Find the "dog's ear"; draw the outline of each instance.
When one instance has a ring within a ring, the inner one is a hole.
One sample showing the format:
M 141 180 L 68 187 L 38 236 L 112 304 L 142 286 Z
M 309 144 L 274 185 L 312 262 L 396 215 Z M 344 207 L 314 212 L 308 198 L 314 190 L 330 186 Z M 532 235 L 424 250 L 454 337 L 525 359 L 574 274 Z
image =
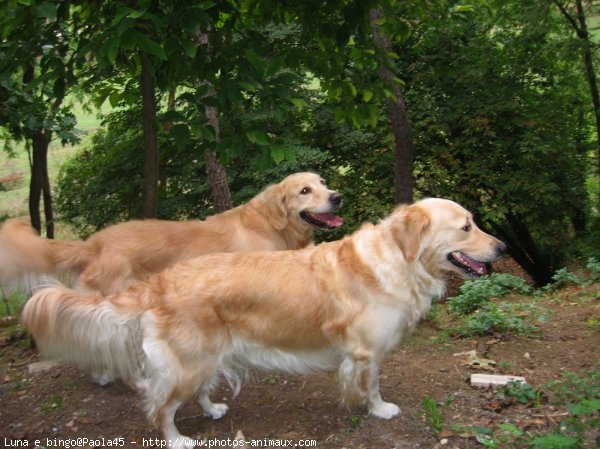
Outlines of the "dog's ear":
M 279 231 L 283 230 L 288 225 L 288 216 L 286 204 L 286 197 L 283 189 L 278 183 L 265 189 L 262 194 L 264 205 L 264 211 L 265 215 L 274 228 Z
M 412 205 L 402 207 L 395 215 L 392 226 L 393 236 L 403 253 L 406 261 L 410 263 L 418 257 L 423 237 L 429 226 L 430 222 L 429 216 L 418 206 Z

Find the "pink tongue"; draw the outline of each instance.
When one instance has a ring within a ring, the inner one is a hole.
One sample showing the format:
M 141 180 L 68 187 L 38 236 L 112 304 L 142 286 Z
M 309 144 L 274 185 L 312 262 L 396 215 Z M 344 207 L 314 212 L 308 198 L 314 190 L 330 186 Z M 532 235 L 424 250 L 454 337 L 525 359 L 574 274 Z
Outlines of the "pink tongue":
M 318 220 L 326 224 L 327 226 L 332 227 L 338 227 L 342 225 L 344 220 L 340 217 L 329 213 L 315 214 L 313 212 L 312 216 Z

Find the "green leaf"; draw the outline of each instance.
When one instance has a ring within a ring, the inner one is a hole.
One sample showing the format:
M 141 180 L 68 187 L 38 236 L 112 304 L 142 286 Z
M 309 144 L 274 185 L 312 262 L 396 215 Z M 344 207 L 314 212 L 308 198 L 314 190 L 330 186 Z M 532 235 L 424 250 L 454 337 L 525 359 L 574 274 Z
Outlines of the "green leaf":
M 264 65 L 262 61 L 257 54 L 250 50 L 245 50 L 244 53 L 248 61 L 257 73 L 258 72 L 261 76 L 264 72 Z
M 57 19 L 57 5 L 49 2 L 43 2 L 35 8 L 35 13 L 36 17 L 46 18 L 52 21 Z
M 273 160 L 277 165 L 282 162 L 285 158 L 286 152 L 284 147 L 278 146 L 272 146 L 270 149 L 270 153 L 271 157 Z
M 171 128 L 170 135 L 173 137 L 175 145 L 179 148 L 188 144 L 190 140 L 190 134 L 188 126 L 184 124 L 176 124 Z
M 267 136 L 265 132 L 261 130 L 247 130 L 246 133 L 247 138 L 253 143 L 260 145 L 268 145 L 269 143 Z
M 298 110 L 302 110 L 304 108 L 309 106 L 309 105 L 304 99 L 298 98 L 291 98 L 290 101 Z
M 53 88 L 53 94 L 55 98 L 63 98 L 65 94 L 66 84 L 64 77 L 60 77 L 55 80 L 55 82 Z
M 208 1 L 203 1 L 199 3 L 195 6 L 196 9 L 201 10 L 206 10 L 210 9 L 216 5 L 217 4 L 213 1 L 207 0 Z
M 109 61 L 111 64 L 115 62 L 120 46 L 120 38 L 118 37 L 114 37 L 116 38 L 111 39 L 107 50 L 107 57 Z
M 272 76 L 274 75 L 280 70 L 284 63 L 287 55 L 283 54 L 285 55 L 281 55 L 273 60 L 273 61 L 268 67 L 266 71 L 266 75 L 268 76 Z
M 128 17 L 134 18 L 135 19 L 139 18 L 145 14 L 146 13 L 146 9 L 142 10 L 137 10 L 139 11 L 134 10 L 130 10 Z
M 197 53 L 198 47 L 197 43 L 189 40 L 183 40 L 182 42 L 182 46 L 186 55 L 191 58 L 195 57 Z
M 368 102 L 372 99 L 373 95 L 373 92 L 369 90 L 364 90 L 362 94 L 363 96 L 363 101 Z
M 109 95 L 108 99 L 111 106 L 113 108 L 117 107 L 122 98 L 122 96 L 120 92 L 113 92 Z
M 181 112 L 174 110 L 167 110 L 161 117 L 161 121 L 166 122 L 171 122 L 182 121 L 186 118 L 184 116 Z
M 120 46 L 123 50 L 130 51 L 134 49 L 137 42 L 137 38 L 138 32 L 134 29 L 129 29 L 121 35 Z
M 475 10 L 473 6 L 474 5 L 458 5 L 451 8 L 451 11 L 456 13 L 469 12 L 474 12 Z
M 132 11 L 131 8 L 120 6 L 117 9 L 115 16 L 112 20 L 110 26 L 114 27 L 119 24 L 124 17 L 131 11 Z
M 547 434 L 542 436 L 534 438 L 530 443 L 533 449 L 574 449 L 578 448 L 578 439 L 575 437 L 558 434 Z
M 209 142 L 213 142 L 216 141 L 214 128 L 212 126 L 208 125 L 204 122 L 195 121 L 190 123 L 190 128 L 193 135 L 198 138 L 205 140 Z
M 255 84 L 249 82 L 243 81 L 239 81 L 238 84 L 240 87 L 250 92 L 256 92 L 257 90 L 257 88 Z
M 148 54 L 156 56 L 165 61 L 167 57 L 164 50 L 160 44 L 152 40 L 144 34 L 139 33 L 137 36 L 137 40 L 139 47 L 140 45 L 141 50 Z

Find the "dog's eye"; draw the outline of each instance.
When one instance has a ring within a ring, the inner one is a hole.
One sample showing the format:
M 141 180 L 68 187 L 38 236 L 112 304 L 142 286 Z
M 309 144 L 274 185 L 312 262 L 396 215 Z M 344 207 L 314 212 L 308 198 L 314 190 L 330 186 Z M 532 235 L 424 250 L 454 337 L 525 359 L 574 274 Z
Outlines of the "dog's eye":
M 312 189 L 309 187 L 305 187 L 301 190 L 300 194 L 304 195 L 307 194 L 311 193 Z
M 466 232 L 469 232 L 471 230 L 471 226 L 470 224 L 466 224 L 466 225 L 462 227 L 462 230 Z
M 320 179 L 320 183 L 323 185 L 326 185 L 326 183 L 324 179 Z

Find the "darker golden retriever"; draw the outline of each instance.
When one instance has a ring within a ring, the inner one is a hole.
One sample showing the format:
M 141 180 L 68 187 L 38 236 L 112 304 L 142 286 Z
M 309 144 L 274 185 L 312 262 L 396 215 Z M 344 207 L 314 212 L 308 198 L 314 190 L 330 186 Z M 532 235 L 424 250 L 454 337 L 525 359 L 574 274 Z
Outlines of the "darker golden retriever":
M 333 228 L 342 224 L 342 219 L 332 214 L 341 207 L 342 195 L 327 188 L 322 178 L 315 173 L 296 173 L 267 188 L 246 204 L 206 219 L 179 222 L 160 220 L 130 221 L 111 226 L 93 235 L 85 241 L 67 241 L 43 239 L 29 226 L 20 220 L 8 220 L 0 230 L 0 283 L 18 285 L 22 290 L 31 291 L 35 284 L 43 284 L 36 275 L 46 275 L 73 280 L 78 289 L 97 291 L 105 295 L 124 290 L 131 284 L 163 270 L 178 261 L 210 253 L 261 250 L 283 250 L 303 248 L 311 242 L 314 228 Z

